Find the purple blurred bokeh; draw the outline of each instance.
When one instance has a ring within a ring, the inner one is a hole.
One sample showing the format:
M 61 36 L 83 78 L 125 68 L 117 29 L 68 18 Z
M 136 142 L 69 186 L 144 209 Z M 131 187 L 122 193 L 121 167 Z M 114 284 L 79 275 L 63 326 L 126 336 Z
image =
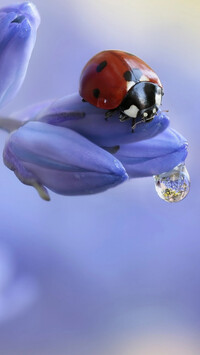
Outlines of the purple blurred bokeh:
M 158 355 L 149 345 L 148 352 L 133 349 L 139 338 L 146 339 L 147 334 L 162 334 L 166 341 L 173 334 L 179 345 L 179 335 L 184 337 L 185 341 L 198 334 L 200 329 L 200 240 L 199 236 L 200 222 L 199 216 L 200 208 L 198 176 L 200 172 L 197 155 L 200 148 L 199 131 L 200 127 L 198 103 L 200 72 L 199 68 L 200 50 L 198 46 L 200 25 L 199 20 L 200 10 L 198 1 L 166 2 L 142 0 L 138 2 L 113 0 L 97 2 L 91 0 L 67 2 L 63 0 L 51 1 L 35 1 L 42 19 L 36 44 L 24 84 L 19 94 L 1 114 L 8 115 L 34 102 L 61 97 L 77 91 L 80 72 L 89 58 L 100 50 L 109 49 L 119 49 L 134 53 L 148 63 L 158 74 L 164 87 L 163 109 L 168 109 L 172 127 L 178 130 L 189 141 L 189 153 L 186 163 L 192 180 L 191 191 L 185 200 L 177 204 L 168 204 L 157 197 L 152 178 L 136 179 L 101 194 L 87 197 L 65 197 L 52 194 L 52 200 L 49 204 L 39 199 L 34 190 L 21 184 L 11 172 L 0 162 L 1 210 L 0 239 L 0 354 L 5 355 L 107 355 L 109 348 L 109 354 L 126 355 Z M 2 152 L 7 135 L 1 131 L 0 148 Z M 1 0 L 1 6 L 10 4 L 10 0 Z M 176 354 L 184 355 L 178 344 Z M 191 355 L 199 354 L 199 346 Z

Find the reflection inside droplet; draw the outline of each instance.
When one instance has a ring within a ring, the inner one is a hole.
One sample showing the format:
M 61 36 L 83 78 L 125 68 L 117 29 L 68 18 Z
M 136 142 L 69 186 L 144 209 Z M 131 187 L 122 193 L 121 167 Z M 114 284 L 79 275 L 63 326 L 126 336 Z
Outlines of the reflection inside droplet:
M 173 169 L 171 171 L 157 175 L 154 176 L 155 186 L 157 192 L 160 198 L 161 198 L 168 202 L 176 202 L 180 201 L 186 197 L 189 191 L 190 187 L 190 178 L 187 170 L 184 163 L 181 163 Z

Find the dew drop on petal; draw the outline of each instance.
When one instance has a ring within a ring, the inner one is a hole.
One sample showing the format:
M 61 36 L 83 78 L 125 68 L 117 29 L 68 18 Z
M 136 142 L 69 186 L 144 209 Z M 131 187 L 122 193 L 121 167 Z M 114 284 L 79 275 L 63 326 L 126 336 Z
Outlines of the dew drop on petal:
M 186 168 L 184 163 L 181 163 L 170 171 L 159 175 L 154 175 L 155 188 L 160 198 L 163 199 L 168 202 L 176 202 L 180 201 L 186 197 L 189 192 L 190 186 L 190 179 L 189 174 Z

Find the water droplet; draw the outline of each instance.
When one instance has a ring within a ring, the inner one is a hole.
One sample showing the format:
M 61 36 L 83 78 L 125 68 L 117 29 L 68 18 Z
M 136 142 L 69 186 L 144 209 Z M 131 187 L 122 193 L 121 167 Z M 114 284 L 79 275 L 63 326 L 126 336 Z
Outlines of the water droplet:
M 168 202 L 176 202 L 180 201 L 186 197 L 189 192 L 190 186 L 190 178 L 187 170 L 184 163 L 181 163 L 173 169 L 171 171 L 157 175 L 154 176 L 155 186 L 157 192 L 160 198 L 161 198 Z

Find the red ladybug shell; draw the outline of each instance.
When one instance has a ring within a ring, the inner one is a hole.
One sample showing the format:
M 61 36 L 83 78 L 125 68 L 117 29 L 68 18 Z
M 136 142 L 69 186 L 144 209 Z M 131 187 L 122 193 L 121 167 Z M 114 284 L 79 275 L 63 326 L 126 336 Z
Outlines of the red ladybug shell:
M 148 81 L 156 84 L 162 87 L 160 80 L 155 72 L 142 60 L 134 55 L 122 51 L 114 50 L 109 50 L 100 52 L 90 59 L 83 69 L 81 74 L 79 92 L 82 98 L 86 101 L 97 107 L 104 109 L 113 109 L 118 107 L 131 87 L 135 85 L 135 83 L 142 81 Z

